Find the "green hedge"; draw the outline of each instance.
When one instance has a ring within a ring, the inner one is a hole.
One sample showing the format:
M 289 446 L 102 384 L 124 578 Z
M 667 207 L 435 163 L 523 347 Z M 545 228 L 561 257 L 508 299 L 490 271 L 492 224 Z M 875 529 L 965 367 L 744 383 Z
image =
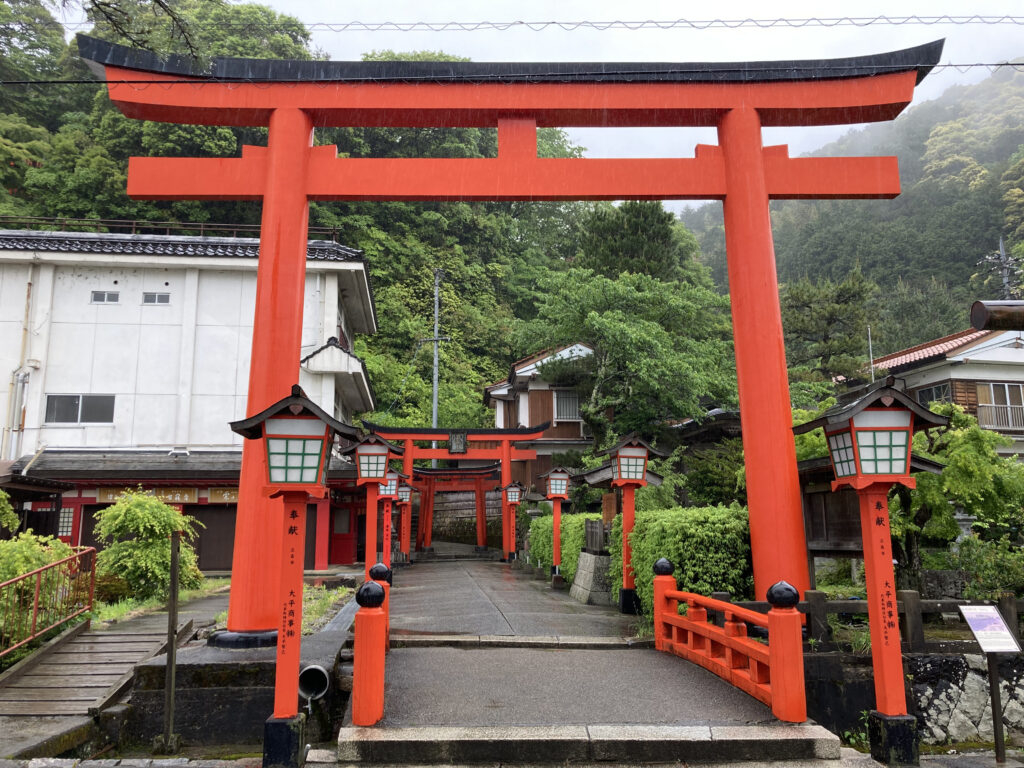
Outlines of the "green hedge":
M 673 509 L 638 512 L 630 541 L 632 548 L 632 563 L 636 579 L 636 587 L 645 615 L 650 616 L 653 606 L 653 565 L 660 557 L 667 557 L 675 566 L 675 575 L 682 590 L 708 595 L 714 591 L 727 591 L 737 598 L 749 597 L 753 590 L 747 509 L 735 505 L 730 507 L 723 506 Z M 611 570 L 614 594 L 616 598 L 622 577 L 621 516 L 617 516 L 614 524 L 609 548 L 612 556 Z
M 578 514 L 569 514 L 563 513 L 561 517 L 561 561 L 560 573 L 569 584 L 573 582 L 578 566 L 579 555 L 585 543 L 585 520 L 601 520 L 600 513 Z M 550 567 L 553 559 L 553 515 L 545 515 L 533 519 L 530 528 L 530 558 L 532 564 L 537 562 Z

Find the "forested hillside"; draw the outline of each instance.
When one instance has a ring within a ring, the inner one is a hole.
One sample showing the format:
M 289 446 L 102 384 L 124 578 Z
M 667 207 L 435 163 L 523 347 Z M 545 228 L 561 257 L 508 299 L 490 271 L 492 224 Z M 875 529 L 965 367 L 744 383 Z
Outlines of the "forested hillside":
M 780 281 L 792 285 L 807 277 L 812 285 L 828 279 L 839 285 L 857 268 L 870 284 L 865 293 L 875 344 L 876 356 L 967 327 L 967 310 L 973 299 L 998 297 L 1003 281 L 978 262 L 998 249 L 1000 235 L 1005 235 L 1008 251 L 1017 264 L 1024 258 L 1024 72 L 1005 67 L 977 85 L 952 87 L 939 98 L 911 108 L 896 120 L 851 133 L 814 154 L 824 155 L 896 155 L 899 159 L 903 193 L 893 201 L 782 201 L 773 203 L 773 224 Z M 720 205 L 713 204 L 685 213 L 682 219 L 698 236 L 704 262 L 710 266 L 719 289 L 727 289 Z
M 735 403 L 727 300 L 715 290 L 707 269 L 697 261 L 697 240 L 657 203 L 597 204 L 569 203 L 313 203 L 310 225 L 336 228 L 340 242 L 363 250 L 370 265 L 381 332 L 356 341 L 356 352 L 365 360 L 378 399 L 377 423 L 430 424 L 431 353 L 421 340 L 432 336 L 434 270 L 442 269 L 441 334 L 452 339 L 441 345 L 440 424 L 451 427 L 482 427 L 494 418 L 482 402 L 482 387 L 505 376 L 512 360 L 551 345 L 583 340 L 597 350 L 590 366 L 555 373 L 579 388 L 586 416 L 599 439 L 664 418 L 698 415 L 701 402 Z M 8 227 L 32 216 L 258 225 L 261 207 L 251 202 L 158 202 L 129 200 L 125 194 L 127 159 L 131 156 L 239 156 L 243 144 L 265 144 L 265 130 L 157 124 L 125 119 L 110 103 L 103 87 L 90 81 L 68 84 L 38 81 L 92 80 L 40 0 L 16 0 L 0 5 L 0 73 L 5 81 L 32 80 L 39 84 L 0 87 L 0 215 Z M 309 58 L 315 55 L 302 22 L 257 5 L 231 5 L 203 0 L 173 2 L 202 56 Z M 315 142 L 335 145 L 344 156 L 494 157 L 497 134 L 491 129 L 318 129 Z M 574 156 L 580 153 L 559 130 L 541 129 L 537 147 L 541 156 Z M 133 33 L 158 51 L 181 52 L 181 43 L 159 29 Z M 125 43 L 105 22 L 98 21 L 90 34 Z M 436 59 L 444 54 L 420 52 L 400 55 Z M 397 57 L 393 52 L 376 52 L 371 58 Z

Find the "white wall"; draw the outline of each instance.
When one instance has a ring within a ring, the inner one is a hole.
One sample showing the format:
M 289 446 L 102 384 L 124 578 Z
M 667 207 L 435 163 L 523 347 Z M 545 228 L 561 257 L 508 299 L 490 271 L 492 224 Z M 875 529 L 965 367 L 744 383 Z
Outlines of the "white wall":
M 255 263 L 247 270 L 186 267 L 91 266 L 82 264 L 31 265 L 0 261 L 0 369 L 5 379 L 0 390 L 0 420 L 7 425 L 10 376 L 21 364 L 21 332 L 26 289 L 31 274 L 34 283 L 30 338 L 25 358 L 39 360 L 39 368 L 30 370 L 25 430 L 19 455 L 31 454 L 39 447 L 139 448 L 187 445 L 193 448 L 240 446 L 242 439 L 232 433 L 226 423 L 245 416 L 256 282 Z M 303 351 L 317 347 L 337 332 L 339 306 L 337 273 L 308 271 L 302 337 Z M 116 396 L 113 424 L 44 424 L 47 394 L 106 394 Z M 302 372 L 299 381 L 309 396 L 329 412 L 335 412 L 334 376 Z M 96 290 L 119 292 L 117 304 L 91 304 L 91 293 Z M 142 292 L 169 292 L 169 304 L 142 304 Z

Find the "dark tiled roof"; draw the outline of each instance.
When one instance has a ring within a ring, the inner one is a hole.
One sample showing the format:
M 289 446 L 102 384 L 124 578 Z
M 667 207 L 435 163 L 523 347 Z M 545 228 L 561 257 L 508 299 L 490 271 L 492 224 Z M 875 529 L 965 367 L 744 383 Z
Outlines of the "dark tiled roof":
M 258 258 L 259 238 L 200 237 L 165 235 L 155 235 L 19 230 L 0 230 L 0 250 L 28 250 L 75 253 L 159 255 L 198 257 Z M 362 251 L 330 241 L 310 240 L 307 247 L 307 259 L 327 261 L 364 261 Z
M 332 81 L 497 82 L 760 82 L 847 78 L 880 75 L 893 72 L 916 71 L 918 83 L 939 60 L 943 45 L 941 40 L 908 49 L 873 55 L 838 59 L 755 62 L 638 63 L 576 62 L 426 62 L 404 61 L 356 62 L 346 61 L 249 59 L 216 57 L 203 64 L 179 55 L 160 57 L 150 52 L 121 46 L 79 34 L 77 40 L 80 55 L 88 61 L 135 70 L 230 80 L 302 82 Z

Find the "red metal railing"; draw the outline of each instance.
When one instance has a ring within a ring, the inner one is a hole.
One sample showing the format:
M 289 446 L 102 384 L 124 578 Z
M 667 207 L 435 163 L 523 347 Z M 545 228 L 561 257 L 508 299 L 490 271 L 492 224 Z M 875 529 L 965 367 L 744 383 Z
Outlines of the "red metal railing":
M 92 610 L 95 581 L 96 549 L 84 548 L 77 551 L 73 555 L 7 581 L 0 583 L 0 657 L 28 643 L 69 620 Z
M 682 657 L 705 668 L 769 706 L 779 720 L 803 723 L 806 719 L 802 641 L 802 617 L 795 607 L 772 607 L 767 615 L 692 593 L 679 591 L 672 575 L 659 575 L 654 577 L 654 632 L 656 648 Z M 769 642 L 765 644 L 747 636 L 747 623 L 768 628 Z M 723 612 L 725 619 L 723 627 L 708 622 L 708 610 Z M 688 606 L 685 616 L 677 613 L 680 602 Z

